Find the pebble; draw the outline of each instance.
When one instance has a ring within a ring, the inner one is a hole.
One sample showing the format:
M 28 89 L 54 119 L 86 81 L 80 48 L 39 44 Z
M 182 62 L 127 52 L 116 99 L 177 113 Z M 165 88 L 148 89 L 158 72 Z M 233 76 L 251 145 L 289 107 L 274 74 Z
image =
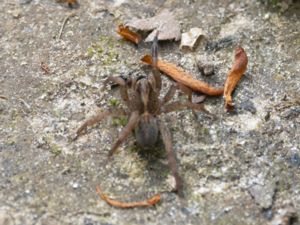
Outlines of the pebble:
M 293 166 L 300 167 L 300 156 L 296 153 L 295 153 L 291 155 L 288 160 L 289 160 L 289 161 Z
M 213 63 L 202 61 L 198 59 L 197 60 L 197 64 L 198 70 L 203 74 L 201 75 L 210 76 L 214 74 L 214 67 Z
M 269 20 L 270 16 L 270 13 L 266 13 L 264 16 L 264 20 Z
M 214 74 L 214 66 L 211 64 L 204 64 L 206 65 L 202 65 L 201 68 L 198 64 L 198 67 L 201 73 L 206 76 L 210 76 Z
M 10 14 L 14 17 L 13 18 L 17 19 L 21 17 L 21 10 L 19 9 L 15 9 L 11 11 L 10 10 Z
M 265 183 L 263 184 L 256 184 L 252 185 L 249 189 L 250 194 L 251 194 L 255 201 L 258 205 L 265 209 L 267 209 L 271 207 L 273 203 L 273 197 L 275 193 L 276 186 L 275 182 L 269 181 L 265 181 Z
M 73 189 L 75 189 L 79 188 L 79 183 L 75 182 L 70 182 L 71 185 Z

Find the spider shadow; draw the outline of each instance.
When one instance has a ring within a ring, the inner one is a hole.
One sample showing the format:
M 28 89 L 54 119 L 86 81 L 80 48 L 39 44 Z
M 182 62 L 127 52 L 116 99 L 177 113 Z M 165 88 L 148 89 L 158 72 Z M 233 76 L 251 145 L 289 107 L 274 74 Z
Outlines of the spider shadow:
M 149 174 L 150 180 L 151 185 L 155 185 L 156 186 L 160 184 L 164 181 L 165 181 L 167 177 L 171 172 L 167 162 L 167 157 L 166 159 L 167 154 L 165 150 L 163 142 L 161 138 L 159 138 L 155 146 L 154 146 L 150 148 L 142 148 L 135 142 L 133 147 L 133 151 L 136 152 L 141 159 L 146 162 L 146 167 L 145 167 Z

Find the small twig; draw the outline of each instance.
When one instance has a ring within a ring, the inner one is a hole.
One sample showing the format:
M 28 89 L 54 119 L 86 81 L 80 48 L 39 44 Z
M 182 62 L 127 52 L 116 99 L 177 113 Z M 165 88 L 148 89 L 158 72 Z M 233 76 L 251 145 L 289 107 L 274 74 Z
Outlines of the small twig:
M 31 107 L 26 101 L 21 98 L 19 98 L 19 100 L 27 109 L 28 110 L 32 109 L 31 108 Z
M 74 13 L 71 13 L 67 16 L 65 18 L 61 27 L 58 37 L 58 39 L 61 39 L 62 33 L 65 26 L 68 20 L 72 17 L 76 15 L 76 13 L 72 12 Z
M 5 96 L 0 95 L 0 99 L 8 100 L 9 99 Z
M 71 214 L 74 216 L 81 215 L 88 214 L 86 215 L 91 215 L 101 217 L 109 215 L 109 214 L 108 212 L 100 213 L 89 211 L 78 211 Z
M 46 74 L 50 74 L 51 72 L 48 65 L 46 63 L 42 62 L 41 63 L 41 68 L 45 73 Z

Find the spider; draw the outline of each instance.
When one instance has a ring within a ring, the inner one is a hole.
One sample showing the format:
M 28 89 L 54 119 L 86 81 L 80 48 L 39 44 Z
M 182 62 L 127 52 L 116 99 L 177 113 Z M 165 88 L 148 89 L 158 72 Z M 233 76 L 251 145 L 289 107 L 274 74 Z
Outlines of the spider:
M 109 116 L 118 116 L 125 115 L 129 118 L 127 124 L 120 133 L 116 141 L 112 146 L 108 154 L 109 159 L 117 149 L 132 132 L 134 132 L 138 146 L 142 149 L 152 149 L 158 141 L 159 134 L 161 134 L 162 140 L 166 150 L 169 167 L 175 179 L 175 187 L 174 191 L 180 196 L 183 196 L 183 183 L 181 177 L 178 172 L 175 152 L 173 150 L 171 134 L 167 126 L 163 123 L 159 117 L 161 114 L 189 108 L 193 110 L 200 110 L 205 111 L 203 104 L 196 104 L 191 102 L 192 92 L 189 88 L 178 83 L 173 83 L 163 98 L 160 98 L 160 93 L 162 86 L 162 82 L 160 73 L 157 67 L 158 51 L 158 41 L 156 36 L 153 41 L 151 50 L 152 58 L 152 71 L 147 77 L 143 76 L 140 76 L 136 78 L 127 78 L 112 76 L 108 77 L 104 82 L 104 86 L 111 81 L 119 86 L 120 95 L 127 108 L 125 109 L 120 107 L 116 108 L 108 108 L 105 110 L 86 120 L 77 130 L 75 139 L 85 132 L 88 126 L 91 126 L 101 121 Z M 188 100 L 184 102 L 176 101 L 170 102 L 177 90 L 180 90 L 188 95 Z

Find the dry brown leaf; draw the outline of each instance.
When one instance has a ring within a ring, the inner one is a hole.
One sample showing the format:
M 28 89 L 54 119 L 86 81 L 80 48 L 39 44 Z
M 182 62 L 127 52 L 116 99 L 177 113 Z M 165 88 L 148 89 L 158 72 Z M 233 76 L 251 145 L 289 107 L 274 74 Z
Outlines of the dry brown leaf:
M 227 109 L 232 109 L 234 106 L 231 95 L 234 89 L 241 78 L 242 76 L 245 72 L 247 68 L 248 60 L 247 56 L 243 48 L 239 46 L 235 48 L 235 52 L 234 61 L 230 71 L 228 72 L 226 80 L 224 87 L 224 92 L 225 104 Z
M 126 26 L 129 26 L 138 30 L 146 31 L 150 31 L 153 30 L 147 37 L 144 42 L 152 42 L 155 36 L 157 31 L 159 31 L 158 38 L 158 40 L 170 40 L 175 39 L 176 41 L 180 40 L 181 36 L 180 28 L 179 24 L 175 19 L 174 15 L 168 9 L 164 9 L 154 17 L 142 19 L 133 19 L 126 24 Z
M 126 27 L 121 24 L 121 25 L 118 26 L 117 33 L 125 39 L 130 41 L 136 44 L 140 44 L 139 43 L 141 40 L 141 36 L 136 33 L 128 29 L 128 27 Z
M 203 93 L 210 96 L 218 96 L 223 94 L 224 89 L 222 88 L 215 88 L 204 82 L 196 79 L 191 75 L 184 71 L 182 69 L 171 63 L 166 62 L 158 59 L 157 64 L 158 69 L 179 83 L 184 85 L 188 87 L 194 91 Z M 150 65 L 152 64 L 152 57 L 149 55 L 145 55 L 141 60 L 141 61 Z
M 104 194 L 99 185 L 96 187 L 96 191 L 102 200 L 115 207 L 124 208 L 144 207 L 152 206 L 156 204 L 160 201 L 160 194 L 157 194 L 150 198 L 144 201 L 134 202 L 123 202 L 109 198 L 106 194 Z

